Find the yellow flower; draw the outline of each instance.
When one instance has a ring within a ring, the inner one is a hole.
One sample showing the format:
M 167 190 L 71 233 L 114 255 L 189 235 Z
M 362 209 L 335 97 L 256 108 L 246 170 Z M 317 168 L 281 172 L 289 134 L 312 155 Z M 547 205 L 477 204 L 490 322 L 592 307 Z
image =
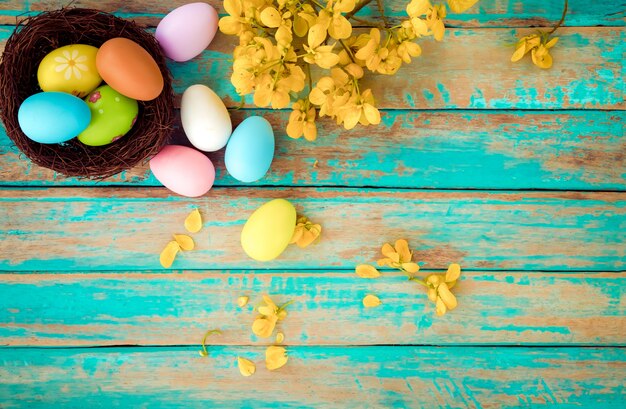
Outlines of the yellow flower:
M 444 6 L 440 4 L 430 8 L 426 14 L 426 21 L 427 25 L 431 30 L 436 41 L 442 41 L 445 33 L 445 26 L 443 20 L 446 16 L 446 10 Z
M 345 129 L 353 129 L 357 123 L 361 123 L 362 125 L 379 124 L 381 119 L 379 110 L 375 107 L 375 103 L 371 89 L 367 89 L 360 95 L 353 94 L 345 104 L 342 100 L 342 106 L 338 109 L 342 112 L 337 114 L 338 121 L 343 122 Z
M 445 274 L 432 274 L 426 277 L 424 284 L 428 289 L 428 296 L 431 301 L 435 302 L 436 306 L 436 312 L 439 316 L 444 315 L 447 311 L 455 309 L 458 305 L 457 300 L 450 290 L 453 288 L 461 274 L 461 269 L 459 264 L 451 264 Z
M 406 12 L 409 17 L 419 17 L 425 15 L 432 6 L 429 0 L 412 0 L 406 7 Z
M 384 244 L 381 250 L 384 258 L 378 260 L 377 264 L 380 266 L 387 266 L 399 269 L 408 273 L 413 274 L 419 271 L 419 265 L 412 261 L 413 254 L 410 250 L 407 241 L 403 239 L 398 239 L 393 247 L 388 243 Z
M 542 32 L 522 37 L 517 44 L 516 49 L 511 58 L 511 62 L 516 62 L 523 58 L 526 54 L 531 53 L 532 60 L 535 65 L 541 68 L 546 69 L 552 67 L 552 57 L 549 53 L 549 49 L 553 47 L 558 41 L 558 37 L 554 37 L 550 39 L 548 34 Z
M 263 299 L 264 305 L 258 306 L 257 311 L 259 312 L 260 316 L 255 319 L 252 326 L 252 330 L 254 334 L 262 338 L 270 338 L 278 321 L 283 320 L 287 315 L 286 306 L 292 303 L 291 301 L 286 303 L 279 307 L 273 301 L 268 295 L 263 295 Z
M 315 107 L 309 107 L 308 101 L 300 100 L 293 104 L 292 110 L 286 130 L 288 136 L 292 138 L 297 139 L 303 135 L 309 141 L 315 141 L 317 134 L 317 129 L 315 124 L 316 112 Z
M 264 73 L 259 77 L 257 86 L 256 87 L 253 99 L 255 104 L 259 107 L 265 107 L 270 106 L 274 109 L 281 109 L 287 107 L 290 101 L 289 92 L 289 88 L 278 82 L 268 73 Z
M 420 46 L 412 41 L 407 40 L 399 44 L 397 49 L 397 53 L 400 58 L 407 64 L 411 62 L 411 57 L 416 57 L 420 56 L 422 51 Z
M 299 248 L 304 248 L 316 241 L 320 237 L 322 229 L 321 225 L 310 222 L 306 216 L 302 216 L 298 218 L 297 222 L 291 242 L 293 244 L 297 244 Z
M 244 10 L 242 0 L 223 0 L 224 8 L 228 15 L 229 16 L 222 17 L 219 21 L 219 27 L 222 32 L 229 35 L 238 35 L 247 29 L 248 22 L 242 15 Z

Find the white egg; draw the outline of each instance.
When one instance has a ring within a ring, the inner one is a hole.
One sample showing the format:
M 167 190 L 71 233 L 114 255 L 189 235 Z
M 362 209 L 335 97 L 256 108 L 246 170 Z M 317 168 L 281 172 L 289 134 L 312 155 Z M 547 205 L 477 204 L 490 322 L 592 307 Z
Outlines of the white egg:
M 198 149 L 207 152 L 217 151 L 226 145 L 232 132 L 232 123 L 228 112 L 223 102 L 217 94 L 208 87 L 200 84 L 196 84 L 187 88 L 183 94 L 181 104 L 181 119 L 183 128 L 186 135 L 190 142 Z

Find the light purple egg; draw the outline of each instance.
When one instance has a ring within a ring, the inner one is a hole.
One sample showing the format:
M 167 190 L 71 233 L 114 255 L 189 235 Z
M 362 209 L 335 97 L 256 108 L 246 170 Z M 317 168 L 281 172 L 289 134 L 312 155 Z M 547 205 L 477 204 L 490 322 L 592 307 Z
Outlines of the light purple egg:
M 189 60 L 200 54 L 203 50 L 207 48 L 215 36 L 218 26 L 218 15 L 215 9 L 209 4 L 199 2 L 184 5 L 175 9 L 165 16 L 158 25 L 156 31 L 155 35 L 162 49 L 167 57 L 175 61 L 181 62 Z

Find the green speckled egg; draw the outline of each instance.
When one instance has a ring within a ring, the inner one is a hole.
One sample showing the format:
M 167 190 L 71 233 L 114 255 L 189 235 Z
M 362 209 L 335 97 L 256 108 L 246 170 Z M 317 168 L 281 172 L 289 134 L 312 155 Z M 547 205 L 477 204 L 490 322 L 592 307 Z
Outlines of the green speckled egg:
M 138 104 L 136 100 L 126 97 L 107 85 L 103 85 L 92 92 L 84 99 L 91 110 L 91 121 L 88 127 L 81 133 L 78 136 L 79 141 L 86 145 L 93 146 L 100 146 L 109 144 L 122 137 L 132 128 L 137 118 L 138 112 Z

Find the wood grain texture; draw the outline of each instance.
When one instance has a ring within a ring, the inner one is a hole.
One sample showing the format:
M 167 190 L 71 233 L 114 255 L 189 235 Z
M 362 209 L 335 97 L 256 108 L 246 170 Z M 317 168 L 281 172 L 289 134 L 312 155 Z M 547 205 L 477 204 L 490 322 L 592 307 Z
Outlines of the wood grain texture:
M 399 109 L 552 109 L 586 108 L 599 109 L 624 109 L 624 87 L 623 60 L 626 31 L 620 28 L 591 28 L 565 28 L 559 31 L 560 40 L 558 46 L 551 50 L 555 61 L 554 67 L 546 71 L 534 67 L 529 59 L 511 64 L 510 59 L 517 37 L 534 31 L 530 29 L 450 29 L 445 42 L 426 41 L 422 43 L 423 55 L 394 76 L 373 75 L 363 82 L 362 88 L 371 86 L 380 108 Z M 219 34 L 207 50 L 190 62 L 169 64 L 174 79 L 173 88 L 179 95 L 190 85 L 202 83 L 211 87 L 231 107 L 238 107 L 241 101 L 229 80 L 232 70 L 232 52 L 236 39 Z M 10 27 L 0 27 L 0 50 L 11 32 Z M 314 78 L 320 75 L 314 72 Z
M 369 407 L 400 408 L 477 407 L 484 408 L 551 407 L 618 408 L 626 398 L 626 353 L 624 349 L 584 348 L 550 348 L 378 347 L 296 347 L 288 349 L 289 363 L 274 373 L 264 369 L 264 348 L 210 347 L 210 358 L 199 358 L 196 348 L 21 349 L 0 348 L 0 396 L 4 396 L 2 408 L 101 407 L 222 408 L 350 408 Z M 236 366 L 236 356 L 244 356 L 257 362 L 257 373 L 249 378 L 242 377 Z
M 320 138 L 314 143 L 288 138 L 284 133 L 289 113 L 263 110 L 243 111 L 231 110 L 234 124 L 251 115 L 262 115 L 271 121 L 277 137 L 276 152 L 271 172 L 254 186 L 363 186 L 411 188 L 536 189 L 626 190 L 626 141 L 623 130 L 626 114 L 622 111 L 511 112 L 507 111 L 386 111 L 379 126 L 359 127 L 347 133 L 329 121 L 319 121 Z M 161 186 L 145 165 L 129 170 L 103 182 L 64 178 L 51 171 L 34 165 L 21 154 L 0 128 L 0 184 L 12 186 L 99 186 L 112 185 Z M 216 186 L 238 186 L 243 185 L 228 175 L 223 165 L 223 151 L 209 154 L 217 169 Z M 189 144 L 179 125 L 172 139 L 172 143 Z
M 140 273 L 0 274 L 0 344 L 15 346 L 197 345 L 208 328 L 219 327 L 224 334 L 210 340 L 225 345 L 260 345 L 272 340 L 256 338 L 250 329 L 256 315 L 252 309 L 260 302 L 262 294 L 269 294 L 279 303 L 296 300 L 288 309 L 290 315 L 278 325 L 288 345 L 366 345 L 405 344 L 452 345 L 465 344 L 532 345 L 626 345 L 626 273 L 551 273 L 467 272 L 454 290 L 461 307 L 443 317 L 437 317 L 422 288 L 398 273 L 385 273 L 381 279 L 371 280 L 359 278 L 351 271 L 308 271 L 301 272 L 227 271 L 177 272 L 170 273 Z M 365 309 L 360 301 L 366 294 L 376 294 L 384 304 L 374 309 Z M 241 295 L 250 296 L 250 304 L 240 309 L 234 301 Z
M 481 0 L 478 4 L 463 14 L 450 14 L 445 21 L 451 26 L 513 27 L 542 26 L 553 26 L 561 17 L 563 3 L 558 1 L 532 0 Z M 155 27 L 162 17 L 174 8 L 187 3 L 187 0 L 177 0 L 162 2 L 147 0 L 137 0 L 129 2 L 88 0 L 78 0 L 71 3 L 78 7 L 86 7 L 99 9 Z M 601 2 L 590 2 L 582 0 L 570 0 L 567 18 L 564 24 L 568 26 L 595 26 L 599 25 L 624 26 L 624 7 L 619 1 Z M 65 6 L 68 2 L 61 0 L 36 0 L 30 1 L 4 0 L 0 14 L 0 24 L 14 24 L 17 16 L 24 14 L 28 15 Z M 393 23 L 406 17 L 405 8 L 407 1 L 385 1 L 385 12 Z M 378 18 L 379 14 L 375 5 L 371 5 L 359 12 L 358 16 Z M 222 0 L 209 0 L 205 2 L 214 6 L 220 14 L 224 15 Z
M 173 196 L 165 189 L 82 188 L 16 189 L 0 189 L 0 232 L 5 238 L 0 244 L 0 270 L 19 271 L 145 270 L 160 269 L 158 255 L 174 233 L 183 232 L 183 220 L 192 208 L 199 207 L 205 220 L 205 228 L 196 236 L 197 250 L 178 258 L 174 269 L 244 269 L 269 268 L 284 269 L 353 268 L 357 264 L 376 261 L 381 243 L 403 237 L 409 239 L 419 261 L 425 262 L 427 268 L 445 269 L 450 262 L 460 262 L 465 269 L 621 271 L 626 263 L 626 195 L 618 193 L 501 193 L 350 189 L 248 188 L 214 188 L 203 198 L 192 199 Z M 246 257 L 240 246 L 240 231 L 251 213 L 262 204 L 273 198 L 286 198 L 293 202 L 298 211 L 324 226 L 323 240 L 305 251 L 291 245 L 279 259 L 267 263 L 256 262 Z

